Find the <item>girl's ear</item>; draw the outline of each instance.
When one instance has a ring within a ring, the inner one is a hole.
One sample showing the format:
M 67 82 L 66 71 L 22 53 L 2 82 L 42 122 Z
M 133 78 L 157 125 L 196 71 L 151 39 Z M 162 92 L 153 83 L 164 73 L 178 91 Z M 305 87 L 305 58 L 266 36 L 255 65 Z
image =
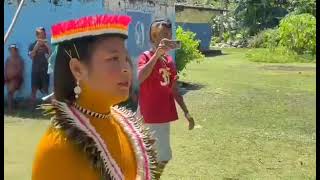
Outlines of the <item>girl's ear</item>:
M 71 58 L 71 60 L 69 62 L 69 67 L 76 81 L 80 81 L 80 80 L 84 79 L 87 74 L 87 68 L 76 58 Z

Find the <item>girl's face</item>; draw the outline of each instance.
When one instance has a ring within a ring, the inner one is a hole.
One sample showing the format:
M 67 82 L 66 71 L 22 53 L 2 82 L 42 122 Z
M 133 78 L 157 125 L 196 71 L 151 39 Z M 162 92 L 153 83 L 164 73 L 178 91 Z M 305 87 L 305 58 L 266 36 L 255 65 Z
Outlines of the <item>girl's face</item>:
M 118 103 L 127 99 L 129 95 L 129 87 L 131 86 L 132 74 L 132 70 L 130 65 L 128 56 L 127 51 L 125 47 L 124 39 L 117 37 L 110 37 L 101 39 L 94 43 L 93 52 L 90 60 L 88 64 L 82 64 L 81 73 L 80 86 L 85 90 L 91 91 L 87 93 L 95 93 L 95 95 L 101 95 L 101 101 L 105 97 L 111 97 L 114 101 L 118 101 L 112 103 Z

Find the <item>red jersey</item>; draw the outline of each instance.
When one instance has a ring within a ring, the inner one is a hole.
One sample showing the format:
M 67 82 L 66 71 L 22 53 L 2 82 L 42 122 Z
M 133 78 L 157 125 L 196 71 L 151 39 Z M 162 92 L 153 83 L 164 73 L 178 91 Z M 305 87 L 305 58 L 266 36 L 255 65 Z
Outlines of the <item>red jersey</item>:
M 169 54 L 164 57 L 165 60 L 161 59 L 158 59 L 151 73 L 148 78 L 143 81 L 140 85 L 139 97 L 139 101 L 140 111 L 144 119 L 144 123 L 165 123 L 173 121 L 178 119 L 178 116 L 173 93 L 173 82 L 177 80 L 177 72 L 174 64 L 173 59 Z M 140 70 L 150 59 L 155 52 L 146 51 L 139 57 L 138 64 L 138 73 Z

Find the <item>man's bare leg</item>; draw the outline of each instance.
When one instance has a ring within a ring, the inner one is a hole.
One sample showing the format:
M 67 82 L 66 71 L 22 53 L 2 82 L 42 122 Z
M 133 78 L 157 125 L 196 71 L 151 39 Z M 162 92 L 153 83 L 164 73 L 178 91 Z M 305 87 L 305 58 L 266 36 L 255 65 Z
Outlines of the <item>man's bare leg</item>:
M 14 100 L 13 99 L 14 95 L 14 91 L 10 91 L 8 94 L 8 112 L 10 115 L 13 111 Z
M 30 104 L 31 109 L 32 107 L 32 112 L 34 110 L 36 102 L 36 98 L 37 88 L 34 88 L 33 86 L 32 90 Z

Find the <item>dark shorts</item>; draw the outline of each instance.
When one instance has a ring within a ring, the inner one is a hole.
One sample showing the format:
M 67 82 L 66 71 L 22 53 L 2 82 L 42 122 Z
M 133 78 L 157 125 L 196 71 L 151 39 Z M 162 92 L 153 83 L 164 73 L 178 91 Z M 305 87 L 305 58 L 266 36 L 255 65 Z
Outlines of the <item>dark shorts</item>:
M 32 89 L 38 89 L 43 93 L 48 93 L 45 91 L 48 91 L 49 83 L 49 74 L 45 71 L 41 71 L 39 72 L 32 72 L 32 77 L 31 81 Z

